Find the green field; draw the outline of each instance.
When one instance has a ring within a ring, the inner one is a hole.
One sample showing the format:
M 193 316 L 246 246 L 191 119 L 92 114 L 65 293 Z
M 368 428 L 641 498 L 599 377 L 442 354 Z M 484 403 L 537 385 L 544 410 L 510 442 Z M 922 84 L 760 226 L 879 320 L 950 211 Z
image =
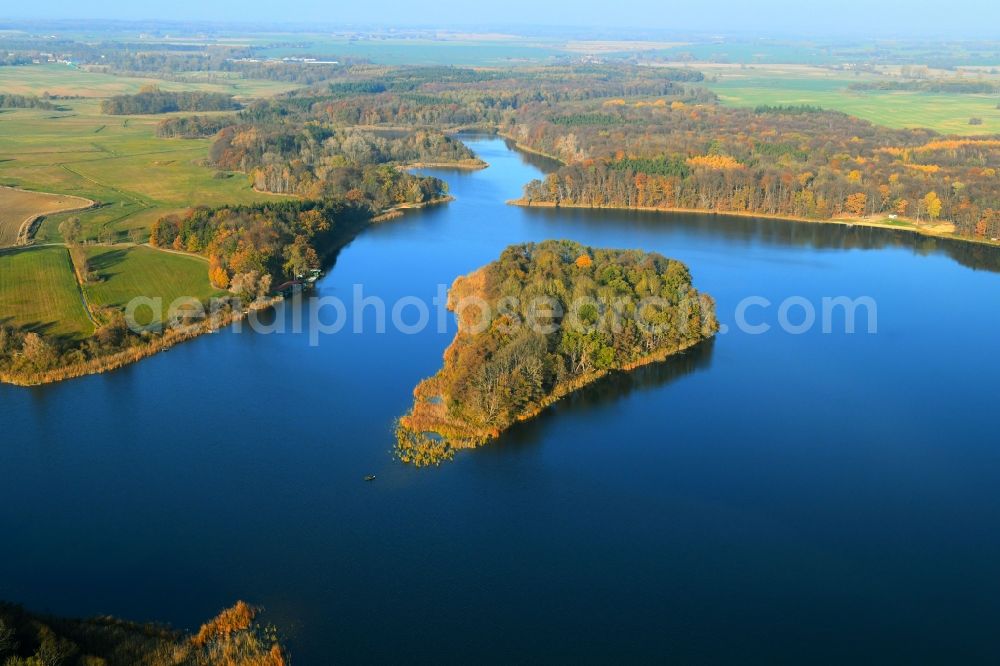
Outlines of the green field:
M 61 336 L 78 339 L 91 335 L 94 329 L 82 300 L 72 268 L 69 252 L 64 247 L 43 247 L 39 248 L 0 251 L 0 323 L 21 327 L 48 335 Z
M 146 228 L 160 216 L 196 205 L 242 204 L 274 199 L 273 195 L 254 193 L 246 177 L 237 174 L 227 178 L 214 178 L 215 170 L 205 165 L 211 141 L 207 139 L 162 139 L 155 136 L 156 125 L 164 116 L 106 116 L 99 112 L 99 99 L 65 101 L 71 110 L 63 112 L 29 109 L 10 110 L 0 113 L 0 183 L 64 194 L 72 194 L 100 202 L 100 208 L 73 214 L 81 218 L 87 238 L 96 238 L 100 230 L 106 228 L 116 232 L 120 239 L 131 228 Z M 40 242 L 59 241 L 58 225 L 67 215 L 51 215 L 42 224 L 36 237 Z
M 52 95 L 77 97 L 102 98 L 120 94 L 135 94 L 145 85 L 155 85 L 164 90 L 172 91 L 195 90 L 226 93 L 244 99 L 269 96 L 290 90 L 297 85 L 282 82 L 242 79 L 231 73 L 219 72 L 196 73 L 184 81 L 121 76 L 94 71 L 88 71 L 61 64 L 42 64 L 38 65 L 0 67 L 0 91 L 11 94 L 40 95 L 47 92 Z
M 1000 95 L 940 94 L 889 91 L 867 92 L 852 91 L 847 88 L 853 82 L 878 80 L 870 75 L 853 75 L 847 72 L 807 67 L 785 66 L 748 68 L 712 66 L 703 68 L 707 77 L 715 78 L 708 86 L 718 94 L 722 102 L 736 106 L 779 105 L 813 105 L 850 114 L 878 124 L 894 128 L 925 127 L 947 134 L 971 135 L 1000 133 Z M 971 117 L 980 117 L 984 124 L 976 126 L 968 124 Z
M 291 84 L 252 81 L 201 72 L 197 83 L 128 78 L 80 71 L 63 65 L 0 67 L 0 91 L 33 95 L 47 93 L 82 97 L 57 101 L 66 110 L 0 109 L 0 184 L 65 195 L 73 195 L 98 202 L 99 207 L 81 212 L 47 214 L 34 239 L 39 243 L 62 242 L 59 224 L 71 215 L 81 218 L 85 240 L 107 235 L 120 241 L 131 228 L 147 229 L 158 217 L 199 205 L 241 204 L 274 199 L 273 195 L 257 194 L 240 173 L 218 178 L 215 170 L 205 164 L 212 140 L 163 139 L 156 136 L 156 126 L 165 116 L 107 116 L 100 113 L 100 98 L 113 94 L 137 92 L 141 86 L 153 82 L 168 90 L 212 90 L 247 97 L 267 95 L 290 89 Z M 81 339 L 95 331 L 73 272 L 68 251 L 63 247 L 41 247 L 28 250 L 8 250 L 0 253 L 0 322 L 53 335 Z M 87 301 L 93 310 L 106 306 L 122 307 L 136 296 L 161 297 L 165 307 L 181 295 L 206 300 L 217 293 L 208 282 L 208 263 L 199 258 L 158 251 L 148 247 L 119 246 L 89 246 L 90 266 L 102 281 L 85 287 Z M 33 211 L 22 205 L 5 207 L 6 217 L 0 214 L 0 240 L 6 240 Z
M 144 246 L 93 246 L 86 250 L 91 271 L 99 276 L 100 281 L 87 285 L 85 289 L 88 301 L 94 308 L 107 307 L 124 308 L 132 299 L 137 297 L 162 298 L 164 312 L 175 299 L 189 296 L 204 302 L 221 292 L 212 287 L 208 279 L 208 262 L 202 258 L 159 250 Z M 149 322 L 140 320 L 141 325 Z

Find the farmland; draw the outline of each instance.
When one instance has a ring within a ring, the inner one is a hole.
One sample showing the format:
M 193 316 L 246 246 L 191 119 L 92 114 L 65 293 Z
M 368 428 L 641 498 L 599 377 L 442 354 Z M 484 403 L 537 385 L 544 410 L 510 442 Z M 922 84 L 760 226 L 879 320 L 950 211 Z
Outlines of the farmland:
M 78 196 L 100 202 L 101 206 L 78 215 L 83 223 L 85 237 L 95 238 L 104 230 L 114 238 L 136 228 L 148 228 L 159 216 L 195 205 L 220 205 L 224 203 L 251 203 L 272 197 L 254 192 L 246 179 L 238 175 L 217 177 L 213 170 L 203 165 L 211 143 L 209 139 L 162 139 L 155 135 L 156 125 L 163 116 L 112 117 L 100 114 L 98 99 L 67 100 L 68 111 L 33 109 L 7 110 L 0 115 L 0 183 Z M 52 215 L 39 227 L 37 238 L 42 242 L 59 240 L 58 224 L 66 216 Z
M 68 251 L 60 246 L 0 251 L 0 322 L 52 336 L 79 339 L 89 336 L 94 329 L 82 300 L 79 288 L 73 273 Z
M 0 67 L 0 92 L 16 95 L 68 97 L 51 100 L 56 107 L 0 109 L 0 224 L 0 246 L 13 245 L 26 218 L 44 215 L 31 240 L 43 247 L 0 250 L 0 324 L 24 331 L 36 331 L 62 347 L 81 342 L 95 333 L 95 325 L 104 325 L 103 307 L 122 307 L 135 296 L 162 297 L 166 306 L 181 295 L 206 300 L 217 292 L 209 285 L 207 261 L 135 245 L 108 244 L 125 239 L 135 229 L 140 239 L 158 217 L 199 205 L 248 204 L 275 197 L 254 192 L 245 176 L 219 172 L 206 165 L 211 139 L 168 139 L 155 136 L 158 122 L 170 115 L 113 117 L 101 113 L 101 100 L 112 95 L 138 92 L 144 85 L 155 84 L 166 90 L 198 90 L 228 93 L 245 101 L 290 89 L 291 84 L 241 79 L 233 75 L 197 73 L 196 81 L 157 80 L 88 72 L 61 65 Z M 80 218 L 84 248 L 95 281 L 80 289 L 67 248 L 62 247 L 61 223 L 71 216 Z M 105 243 L 99 246 L 89 244 L 98 239 Z
M 812 105 L 843 112 L 892 128 L 925 127 L 947 134 L 974 135 L 1000 133 L 1000 112 L 997 95 L 961 94 L 940 94 L 894 91 L 852 91 L 847 86 L 857 82 L 879 80 L 875 76 L 815 67 L 787 65 L 746 67 L 715 65 L 698 65 L 713 80 L 709 85 L 725 105 L 755 107 L 759 105 Z M 969 120 L 974 117 L 983 119 L 982 125 L 970 125 Z
M 120 245 L 116 246 L 97 246 L 86 249 L 90 270 L 97 275 L 98 281 L 85 287 L 88 302 L 95 307 L 108 307 L 123 308 L 135 297 L 161 298 L 165 310 L 175 299 L 189 297 L 205 302 L 219 292 L 210 285 L 208 278 L 208 263 L 202 258 L 157 250 L 143 246 Z
M 220 92 L 233 95 L 240 99 L 247 99 L 269 96 L 290 90 L 296 86 L 287 83 L 239 78 L 229 73 L 214 72 L 191 76 L 191 80 L 180 81 L 143 77 L 119 76 L 96 71 L 89 71 L 60 64 L 43 64 L 34 66 L 12 67 L 0 67 L 0 90 L 6 93 L 28 95 L 41 95 L 45 93 L 56 96 L 95 98 L 105 98 L 113 95 L 137 93 L 143 86 L 154 85 L 166 91 L 198 90 L 208 92 Z
M 76 197 L 36 192 L 0 187 L 0 247 L 15 245 L 30 219 L 38 216 L 89 207 L 92 202 Z

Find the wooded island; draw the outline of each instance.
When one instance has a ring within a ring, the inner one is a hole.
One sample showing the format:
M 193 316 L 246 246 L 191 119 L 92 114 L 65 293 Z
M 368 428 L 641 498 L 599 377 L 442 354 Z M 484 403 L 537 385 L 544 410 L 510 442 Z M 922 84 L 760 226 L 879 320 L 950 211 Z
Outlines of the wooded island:
M 610 373 L 661 361 L 714 335 L 718 329 L 713 298 L 694 289 L 687 266 L 656 253 L 590 248 L 568 240 L 512 245 L 496 261 L 454 281 L 447 305 L 458 317 L 459 331 L 444 355 L 444 368 L 415 387 L 413 411 L 400 419 L 397 428 L 397 455 L 405 462 L 423 466 L 451 458 L 456 449 L 478 447 L 518 421 L 530 418 L 562 397 Z

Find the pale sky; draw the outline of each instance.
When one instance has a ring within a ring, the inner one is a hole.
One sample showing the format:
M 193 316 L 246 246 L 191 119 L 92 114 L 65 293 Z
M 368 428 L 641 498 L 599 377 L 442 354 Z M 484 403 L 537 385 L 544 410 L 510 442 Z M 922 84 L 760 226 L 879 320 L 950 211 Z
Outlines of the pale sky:
M 332 24 L 377 24 L 383 26 L 587 26 L 619 28 L 637 26 L 655 29 L 742 32 L 820 37 L 826 35 L 963 37 L 978 38 L 1000 38 L 1000 4 L 978 0 L 883 2 L 868 0 L 593 0 L 360 0 L 156 0 L 141 2 L 127 0 L 0 0 L 0 19 L 143 19 L 321 23 Z

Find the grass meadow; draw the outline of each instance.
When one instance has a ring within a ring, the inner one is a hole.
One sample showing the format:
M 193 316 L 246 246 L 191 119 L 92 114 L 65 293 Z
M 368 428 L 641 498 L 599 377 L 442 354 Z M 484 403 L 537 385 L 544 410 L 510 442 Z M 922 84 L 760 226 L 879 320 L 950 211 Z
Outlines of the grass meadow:
M 708 85 L 726 105 L 753 107 L 759 105 L 813 105 L 850 114 L 884 126 L 896 128 L 926 127 L 945 134 L 971 135 L 1000 133 L 1000 95 L 943 94 L 891 91 L 850 91 L 847 86 L 855 82 L 877 80 L 869 75 L 853 75 L 847 72 L 802 66 L 747 67 L 729 66 L 699 66 L 713 81 Z M 982 118 L 983 125 L 969 125 L 971 117 Z
M 133 229 L 147 229 L 158 217 L 194 206 L 250 203 L 275 197 L 254 192 L 241 174 L 217 179 L 215 170 L 205 164 L 211 143 L 209 139 L 164 139 L 156 136 L 156 126 L 165 116 L 106 116 L 99 111 L 102 97 L 136 91 L 152 82 L 167 90 L 201 90 L 225 92 L 244 98 L 270 95 L 292 88 L 290 84 L 244 80 L 222 74 L 200 73 L 197 81 L 183 82 L 124 77 L 83 71 L 62 65 L 0 67 L 0 91 L 34 96 L 46 93 L 75 97 L 57 101 L 62 110 L 26 109 L 0 109 L 0 184 L 39 192 L 22 192 L 0 188 L 0 246 L 14 243 L 23 220 L 35 214 L 46 213 L 34 239 L 39 244 L 62 242 L 58 225 L 70 215 L 81 218 L 85 240 L 105 237 L 120 238 Z M 93 334 L 94 328 L 74 273 L 68 249 L 62 247 L 0 250 L 0 323 L 36 330 L 45 334 L 80 339 Z M 206 300 L 218 292 L 209 285 L 207 261 L 136 246 L 90 246 L 85 250 L 100 281 L 85 287 L 86 300 L 92 308 L 120 307 L 136 296 L 161 297 L 166 305 L 182 295 Z M 99 202 L 94 209 L 62 214 L 55 210 L 79 207 L 80 202 L 72 196 Z
M 204 302 L 221 293 L 211 286 L 208 277 L 208 262 L 200 257 L 173 253 L 142 246 L 117 245 L 87 247 L 86 252 L 91 272 L 96 273 L 99 281 L 85 287 L 88 302 L 95 308 L 106 307 L 123 308 L 135 297 L 162 298 L 164 310 L 177 298 L 192 297 Z M 139 324 L 149 324 L 140 317 Z
M 70 110 L 63 112 L 32 109 L 5 110 L 0 116 L 0 184 L 84 197 L 101 203 L 99 207 L 76 215 L 82 220 L 85 237 L 96 238 L 105 228 L 120 237 L 133 228 L 146 229 L 161 215 L 181 211 L 191 206 L 250 203 L 275 197 L 254 192 L 246 178 L 240 174 L 215 179 L 215 170 L 205 165 L 211 143 L 210 139 L 163 139 L 156 136 L 156 125 L 165 116 L 108 116 L 101 114 L 98 99 L 66 100 Z M 39 242 L 59 241 L 58 225 L 67 216 L 51 215 L 43 222 L 36 235 Z
M 95 331 L 83 302 L 72 267 L 69 251 L 63 247 L 41 247 L 22 249 L 11 249 L 0 251 L 0 322 L 49 335 L 80 339 L 90 335 Z
M 0 67 L 0 90 L 6 93 L 29 95 L 41 95 L 46 92 L 51 95 L 75 97 L 102 98 L 120 94 L 135 94 L 145 85 L 154 85 L 169 91 L 199 90 L 209 92 L 221 92 L 245 99 L 270 96 L 293 89 L 297 84 L 262 80 L 243 79 L 232 73 L 224 72 L 209 72 L 195 73 L 186 80 L 162 80 L 154 78 L 121 76 L 95 71 L 89 71 L 61 64 L 42 64 L 28 66 Z

